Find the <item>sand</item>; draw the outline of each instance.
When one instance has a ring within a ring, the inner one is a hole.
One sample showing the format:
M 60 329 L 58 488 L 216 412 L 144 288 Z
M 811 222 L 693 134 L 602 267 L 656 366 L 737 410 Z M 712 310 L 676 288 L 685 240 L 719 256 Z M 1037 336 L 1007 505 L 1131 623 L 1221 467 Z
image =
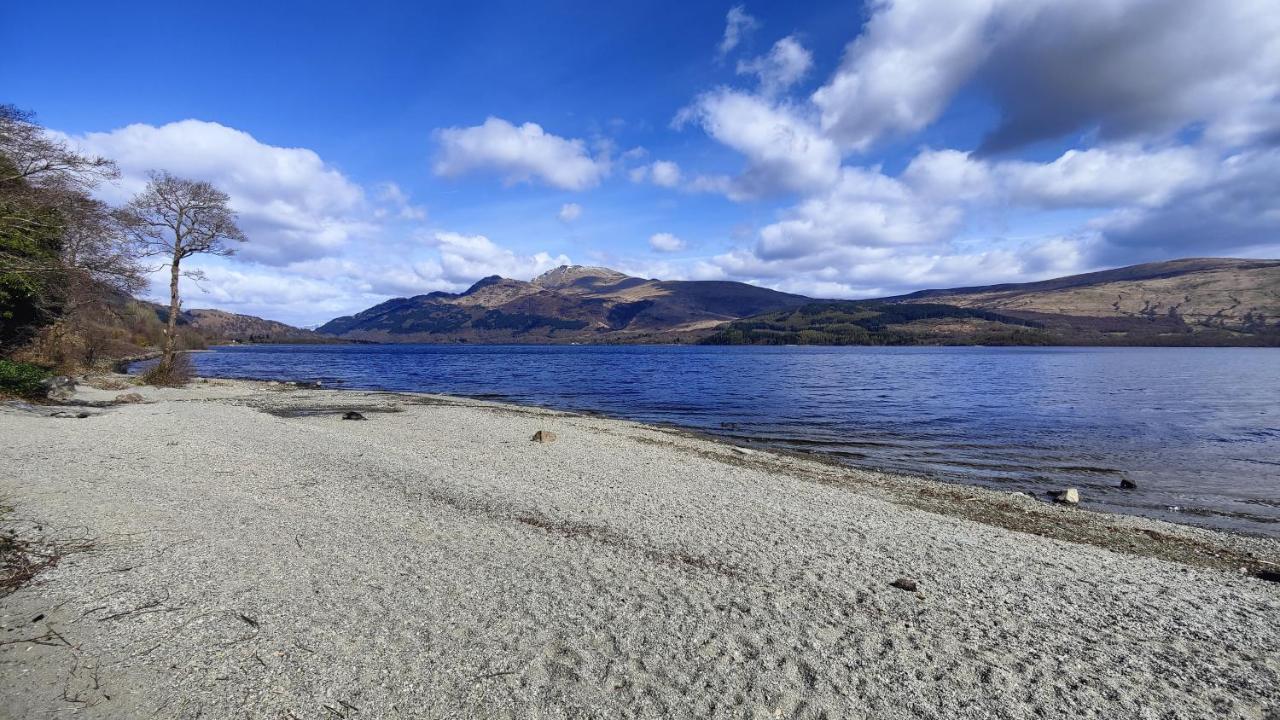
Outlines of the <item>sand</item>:
M 454 398 L 298 389 L 278 384 L 212 381 L 177 390 L 140 389 L 145 403 L 82 410 L 90 417 L 50 418 L 58 408 L 0 405 L 0 498 L 13 507 L 4 524 L 24 538 L 67 543 L 68 555 L 0 603 L 0 717 L 11 718 L 1034 718 L 1280 718 L 1280 585 L 1242 573 L 1280 565 L 1280 543 L 1053 506 L 1024 496 L 845 469 L 800 457 L 741 449 L 667 428 Z M 556 443 L 529 442 L 539 429 L 556 432 Z M 110 399 L 119 391 L 84 391 L 81 400 Z M 362 411 L 365 421 L 340 420 L 347 408 Z M 900 577 L 916 581 L 915 592 L 892 586 Z

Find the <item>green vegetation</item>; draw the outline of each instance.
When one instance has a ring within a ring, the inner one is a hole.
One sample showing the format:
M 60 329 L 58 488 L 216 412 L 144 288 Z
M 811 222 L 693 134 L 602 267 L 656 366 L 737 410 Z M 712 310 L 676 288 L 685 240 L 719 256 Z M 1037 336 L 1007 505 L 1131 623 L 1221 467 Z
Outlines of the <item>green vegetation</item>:
M 51 375 L 50 371 L 42 367 L 32 364 L 0 359 L 0 395 L 7 395 L 23 397 L 36 397 L 45 394 L 40 383 Z
M 704 340 L 702 344 L 817 345 L 953 345 L 957 344 L 1038 345 L 1056 344 L 1053 337 L 1044 331 L 1039 323 L 988 311 L 937 304 L 896 304 L 848 301 L 810 303 L 795 309 L 759 315 L 734 322 Z

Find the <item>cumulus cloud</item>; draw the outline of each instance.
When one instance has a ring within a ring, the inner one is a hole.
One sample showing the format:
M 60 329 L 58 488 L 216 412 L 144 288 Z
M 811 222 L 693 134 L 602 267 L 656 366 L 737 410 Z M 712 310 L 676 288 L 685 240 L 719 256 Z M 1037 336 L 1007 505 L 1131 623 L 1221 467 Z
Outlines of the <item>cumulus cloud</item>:
M 437 130 L 435 136 L 440 148 L 440 154 L 434 166 L 435 174 L 445 177 L 453 177 L 472 172 L 493 172 L 502 176 L 506 183 L 532 182 L 535 178 L 554 187 L 569 190 L 582 190 L 596 186 L 609 173 L 610 167 L 607 155 L 591 157 L 583 140 L 563 138 L 547 132 L 535 122 L 517 126 L 501 118 L 489 117 L 482 125 L 468 127 L 456 127 Z
M 672 161 L 659 160 L 649 164 L 636 167 L 629 172 L 629 176 L 632 182 L 640 183 L 648 181 L 661 187 L 672 188 L 679 186 L 682 176 L 679 165 Z
M 761 93 L 770 96 L 785 90 L 800 81 L 812 66 L 813 60 L 811 53 L 801 45 L 794 36 L 788 36 L 778 41 L 767 55 L 739 62 L 737 66 L 737 74 L 752 74 L 758 76 Z
M 841 67 L 826 84 L 815 92 L 811 98 L 820 111 L 823 131 L 849 149 L 864 150 L 885 134 L 915 131 L 927 126 L 941 113 L 949 99 L 986 58 L 988 29 L 995 3 L 990 0 L 957 0 L 953 2 L 925 2 L 921 0 L 878 0 L 862 34 L 847 47 Z
M 145 187 L 149 170 L 166 170 L 179 176 L 208 181 L 229 194 L 231 202 L 250 241 L 238 249 L 243 258 L 276 265 L 333 253 L 355 238 L 371 232 L 372 224 L 363 190 L 309 149 L 269 146 L 245 132 L 211 122 L 188 120 L 158 126 L 135 124 L 109 132 L 90 133 L 69 139 L 90 153 L 113 158 L 123 173 L 119 184 L 101 189 L 113 202 L 124 202 Z
M 837 146 L 788 104 L 772 102 L 762 97 L 728 89 L 720 89 L 702 95 L 677 115 L 674 125 L 679 128 L 690 122 L 696 123 L 711 137 L 742 154 L 748 164 L 742 174 L 733 179 L 727 190 L 730 197 L 736 200 L 752 199 L 787 191 L 815 191 L 829 186 L 838 179 L 841 159 Z
M 509 249 L 499 246 L 483 235 L 467 235 L 455 232 L 442 231 L 434 233 L 427 242 L 438 249 L 443 278 L 451 282 L 460 283 L 471 282 L 490 275 L 526 280 L 557 266 L 571 264 L 570 259 L 564 255 L 552 256 L 544 251 L 530 255 L 519 255 Z
M 1280 148 L 1266 148 L 1240 152 L 1225 159 L 1206 183 L 1184 186 L 1160 206 L 1122 208 L 1091 223 L 1106 241 L 1103 251 L 1108 262 L 1140 261 L 1190 255 L 1227 255 L 1261 257 L 1280 257 L 1280 206 L 1276 202 L 1276 188 L 1280 186 Z
M 394 182 L 385 182 L 377 185 L 377 199 L 385 205 L 375 210 L 375 216 L 380 218 L 395 217 L 405 220 L 422 221 L 426 219 L 427 213 L 424 207 L 412 203 L 409 194 Z
M 958 209 L 924 202 L 900 181 L 871 170 L 844 168 L 839 181 L 827 192 L 811 196 L 785 213 L 784 219 L 761 228 L 755 254 L 765 260 L 808 258 L 820 264 L 827 255 L 844 251 L 851 247 L 874 248 L 933 243 L 947 237 L 959 224 L 962 215 Z
M 1001 111 L 1002 121 L 984 142 L 983 152 L 1000 151 L 1082 130 L 1094 130 L 1103 141 L 1167 135 L 1194 124 L 1204 124 L 1206 136 L 1225 144 L 1241 144 L 1262 137 L 1280 138 L 1280 15 L 1268 0 L 1187 0 L 1173 4 L 1134 0 L 1084 0 L 1067 4 L 1043 0 L 960 0 L 940 4 L 918 0 L 878 0 L 863 32 L 847 47 L 841 67 L 811 98 L 821 113 L 821 128 L 845 148 L 862 151 L 884 136 L 920 130 L 938 118 L 954 95 L 968 82 L 990 91 Z
M 1216 155 L 1194 148 L 1181 146 L 1158 149 L 1122 145 L 1066 151 L 1056 159 L 1045 163 L 1017 160 L 991 161 L 957 150 L 925 150 L 914 157 L 901 177 L 921 195 L 945 201 L 991 201 L 1017 206 L 1044 208 L 1140 206 L 1157 206 L 1166 202 L 1178 191 L 1202 186 L 1213 176 L 1218 161 Z
M 558 215 L 560 221 L 566 223 L 571 223 L 582 215 L 582 206 L 576 203 L 566 203 L 561 206 Z
M 652 249 L 657 252 L 669 253 L 683 251 L 687 244 L 680 238 L 670 233 L 658 233 L 653 235 L 649 239 L 649 244 Z
M 759 26 L 759 22 L 752 16 L 746 13 L 744 5 L 738 5 L 731 8 L 726 15 L 726 24 L 722 38 L 718 48 L 719 55 L 723 57 L 736 48 L 745 37 Z

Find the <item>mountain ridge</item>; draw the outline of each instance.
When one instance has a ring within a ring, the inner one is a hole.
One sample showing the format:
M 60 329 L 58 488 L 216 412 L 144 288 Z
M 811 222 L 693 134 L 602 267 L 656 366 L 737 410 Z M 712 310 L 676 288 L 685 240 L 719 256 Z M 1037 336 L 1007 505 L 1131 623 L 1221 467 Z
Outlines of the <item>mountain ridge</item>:
M 1280 346 L 1280 260 L 1217 258 L 1189 258 L 1112 269 L 1033 282 L 929 290 L 877 299 L 854 301 L 820 301 L 792 310 L 746 318 L 729 324 L 703 340 L 711 344 L 889 344 L 898 345 L 995 344 L 1018 345 Z
M 346 340 L 384 342 L 587 343 L 654 342 L 873 344 L 1280 345 L 1280 259 L 1189 258 L 1123 267 L 1032 282 L 926 290 L 878 299 L 847 301 L 819 300 L 731 281 L 668 281 L 635 277 L 608 268 L 576 265 L 557 266 L 527 282 L 489 275 L 460 293 L 437 292 L 389 300 L 355 314 L 333 319 L 316 330 Z
M 389 300 L 350 316 L 335 318 L 316 330 L 347 339 L 390 342 L 634 342 L 671 340 L 753 314 L 801 305 L 811 298 L 729 281 L 666 281 L 634 277 L 608 268 L 574 265 L 556 267 L 527 282 L 494 276 L 483 278 L 461 293 L 433 293 Z

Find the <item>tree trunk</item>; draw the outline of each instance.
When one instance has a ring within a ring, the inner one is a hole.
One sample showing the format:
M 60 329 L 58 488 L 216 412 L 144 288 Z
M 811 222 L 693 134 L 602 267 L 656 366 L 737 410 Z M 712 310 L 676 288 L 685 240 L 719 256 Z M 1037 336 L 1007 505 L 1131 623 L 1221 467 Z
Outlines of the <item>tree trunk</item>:
M 180 268 L 180 255 L 176 250 L 171 264 L 170 303 L 161 365 L 172 368 L 177 349 L 176 334 L 177 321 L 180 308 L 179 288 Z

